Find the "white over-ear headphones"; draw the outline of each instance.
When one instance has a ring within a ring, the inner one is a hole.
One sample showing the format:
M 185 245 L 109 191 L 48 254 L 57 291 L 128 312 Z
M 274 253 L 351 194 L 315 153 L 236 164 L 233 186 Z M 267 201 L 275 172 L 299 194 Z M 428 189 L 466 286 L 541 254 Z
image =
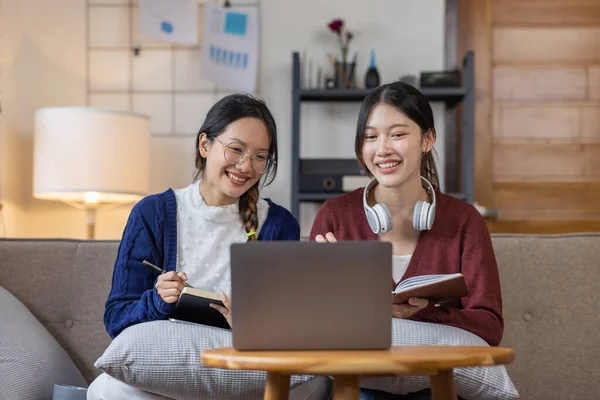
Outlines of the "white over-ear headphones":
M 389 209 L 382 203 L 378 203 L 371 207 L 367 204 L 368 194 L 371 188 L 377 184 L 376 179 L 372 179 L 365 188 L 363 198 L 363 204 L 369 226 L 375 234 L 387 232 L 391 230 L 392 226 L 392 218 Z M 416 202 L 413 215 L 413 225 L 414 229 L 419 231 L 430 230 L 433 224 L 435 218 L 436 200 L 434 187 L 428 180 L 421 176 L 422 181 L 424 181 L 428 187 L 428 191 L 432 197 L 432 203 L 420 200 Z

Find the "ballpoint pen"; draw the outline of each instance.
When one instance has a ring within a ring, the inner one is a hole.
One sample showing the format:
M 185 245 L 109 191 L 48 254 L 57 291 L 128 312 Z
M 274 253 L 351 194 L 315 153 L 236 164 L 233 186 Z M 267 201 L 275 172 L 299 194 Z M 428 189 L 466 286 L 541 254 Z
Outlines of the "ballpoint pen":
M 161 268 L 153 264 L 146 260 L 143 260 L 142 263 L 146 266 L 152 269 L 153 269 L 160 274 L 167 272 L 165 269 L 161 269 Z M 184 286 L 192 288 L 194 287 L 192 286 L 186 282 L 183 282 Z

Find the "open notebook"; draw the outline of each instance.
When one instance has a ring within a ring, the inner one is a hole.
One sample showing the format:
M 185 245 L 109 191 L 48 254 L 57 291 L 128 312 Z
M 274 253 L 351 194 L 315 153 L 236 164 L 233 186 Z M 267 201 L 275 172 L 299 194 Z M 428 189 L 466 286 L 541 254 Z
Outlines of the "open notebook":
M 220 312 L 208 304 L 213 303 L 223 306 L 223 303 L 219 294 L 212 292 L 190 287 L 184 287 L 174 308 L 168 317 L 172 321 L 178 322 L 180 321 L 212 326 L 225 329 L 230 329 L 228 322 Z
M 439 303 L 460 298 L 468 295 L 468 291 L 465 283 L 464 276 L 460 273 L 451 274 L 424 275 L 408 278 L 400 282 L 392 292 L 393 296 L 393 303 L 399 304 L 406 303 L 410 297 L 414 297 L 427 298 L 430 302 Z

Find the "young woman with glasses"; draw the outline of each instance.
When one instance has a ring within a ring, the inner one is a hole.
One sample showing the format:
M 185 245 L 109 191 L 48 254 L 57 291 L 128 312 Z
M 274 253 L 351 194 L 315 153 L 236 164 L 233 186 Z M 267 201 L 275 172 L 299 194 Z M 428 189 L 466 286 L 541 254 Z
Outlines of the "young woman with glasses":
M 212 106 L 196 138 L 195 159 L 196 172 L 193 183 L 187 187 L 148 196 L 134 206 L 124 231 L 115 266 L 111 290 L 106 303 L 104 322 L 109 335 L 114 338 L 125 328 L 136 323 L 167 318 L 185 284 L 222 294 L 225 307 L 215 305 L 231 325 L 230 302 L 226 293 L 230 290 L 229 248 L 232 243 L 259 240 L 299 240 L 299 224 L 289 211 L 267 199 L 259 198 L 259 187 L 271 183 L 277 171 L 277 135 L 275 122 L 264 102 L 246 94 L 234 94 L 223 98 Z M 155 272 L 142 264 L 145 260 L 167 271 L 156 278 Z
M 230 300 L 227 294 L 230 290 L 229 248 L 232 243 L 259 240 L 299 240 L 300 230 L 298 222 L 289 211 L 270 200 L 259 198 L 259 187 L 272 183 L 277 171 L 277 135 L 275 122 L 265 103 L 247 94 L 235 94 L 225 97 L 213 105 L 198 133 L 195 145 L 195 181 L 187 187 L 148 196 L 134 206 L 127 222 L 119 248 L 113 275 L 112 287 L 105 306 L 104 322 L 109 335 L 113 338 L 130 325 L 167 318 L 185 284 L 221 294 L 225 308 L 214 304 L 231 326 Z M 88 390 L 88 399 L 115 398 L 163 399 L 163 397 L 131 387 L 103 373 L 92 384 Z M 157 277 L 155 271 L 143 265 L 143 261 L 147 261 L 167 271 Z

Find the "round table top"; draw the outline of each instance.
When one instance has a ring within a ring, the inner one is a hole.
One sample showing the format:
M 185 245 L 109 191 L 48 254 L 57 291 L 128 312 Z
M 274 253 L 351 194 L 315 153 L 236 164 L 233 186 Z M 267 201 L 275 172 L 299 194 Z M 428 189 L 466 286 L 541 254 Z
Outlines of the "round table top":
M 514 359 L 514 351 L 509 348 L 480 346 L 394 346 L 388 350 L 318 351 L 238 351 L 230 347 L 205 350 L 200 357 L 206 366 L 240 370 L 254 370 L 293 374 L 354 374 L 377 375 L 407 374 L 430 375 L 442 370 L 460 367 L 486 366 L 511 363 Z

